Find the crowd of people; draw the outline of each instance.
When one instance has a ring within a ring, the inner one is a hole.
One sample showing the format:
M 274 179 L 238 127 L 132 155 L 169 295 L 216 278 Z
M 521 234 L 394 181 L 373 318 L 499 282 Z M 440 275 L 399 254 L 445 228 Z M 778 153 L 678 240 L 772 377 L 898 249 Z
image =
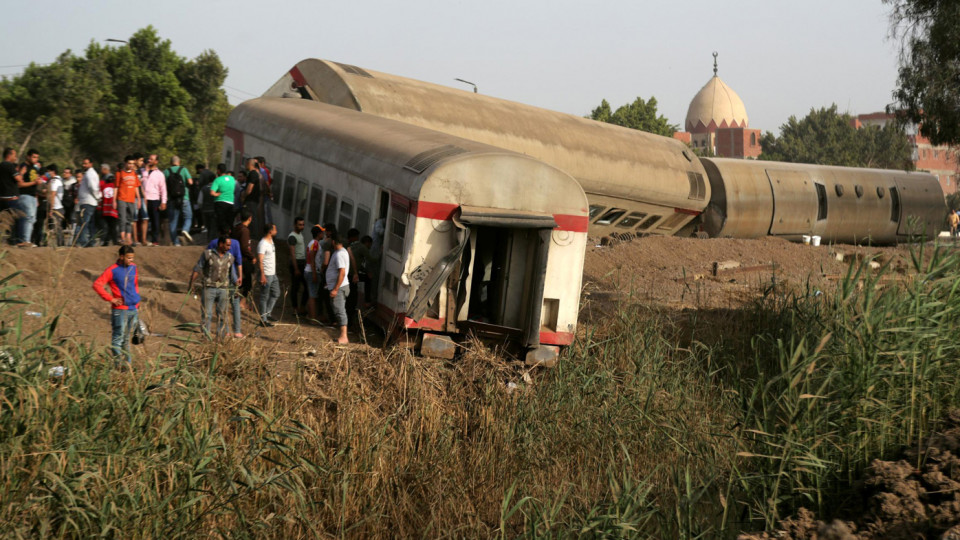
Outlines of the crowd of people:
M 42 165 L 38 150 L 30 149 L 18 165 L 17 150 L 5 147 L 0 165 L 0 211 L 9 211 L 15 224 L 9 228 L 7 242 L 23 248 L 45 245 L 88 247 L 104 245 L 156 246 L 167 239 L 174 246 L 193 241 L 193 234 L 206 232 L 215 237 L 222 228 L 231 226 L 241 207 L 260 208 L 262 196 L 269 196 L 269 172 L 262 157 L 249 160 L 245 170 L 236 175 L 221 165 L 215 173 L 199 163 L 193 171 L 182 165 L 179 156 L 172 156 L 167 167 L 162 170 L 158 154 L 132 154 L 116 165 L 105 163 L 96 168 L 91 158 L 84 158 L 78 168 L 66 167 L 61 170 L 56 164 Z
M 90 158 L 83 159 L 80 168 L 65 167 L 62 171 L 54 164 L 42 166 L 39 152 L 29 149 L 23 162 L 17 164 L 17 151 L 6 147 L 0 167 L 0 212 L 9 212 L 8 222 L 16 223 L 9 231 L 8 243 L 25 248 L 41 245 L 89 247 L 100 245 L 120 245 L 117 260 L 94 281 L 95 292 L 112 305 L 112 352 L 119 363 L 130 363 L 129 342 L 139 325 L 139 274 L 135 261 L 135 246 L 156 246 L 166 241 L 175 246 L 194 243 L 194 235 L 207 234 L 207 246 L 193 268 L 189 281 L 190 290 L 199 285 L 204 332 L 213 337 L 243 338 L 242 315 L 244 310 L 256 313 L 260 326 L 269 327 L 278 322 L 273 313 L 281 296 L 275 239 L 278 233 L 266 202 L 271 199 L 271 174 L 263 157 L 247 159 L 239 175 L 219 163 L 215 173 L 200 163 L 192 173 L 177 156 L 171 157 L 167 169 L 162 169 L 157 154 L 131 154 L 114 167 L 103 163 L 97 171 Z M 370 283 L 379 258 L 371 249 L 375 240 L 353 228 L 343 236 L 332 223 L 312 227 L 309 238 L 304 238 L 305 219 L 297 216 L 285 241 L 289 254 L 290 287 L 287 292 L 295 314 L 303 320 L 337 327 L 339 343 L 348 343 L 347 328 L 358 318 L 358 307 L 366 307 L 376 299 Z M 254 301 L 253 285 L 259 284 L 259 295 Z M 210 333 L 214 316 L 217 320 L 216 333 Z

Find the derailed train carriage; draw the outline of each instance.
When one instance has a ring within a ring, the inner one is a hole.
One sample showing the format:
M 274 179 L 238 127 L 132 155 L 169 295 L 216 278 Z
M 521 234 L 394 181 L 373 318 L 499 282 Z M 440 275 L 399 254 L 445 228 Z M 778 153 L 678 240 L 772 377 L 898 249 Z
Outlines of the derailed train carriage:
M 373 287 L 378 299 L 376 317 L 382 325 L 421 330 L 438 349 L 451 350 L 443 336 L 459 336 L 471 331 L 508 338 L 526 348 L 528 359 L 547 360 L 573 341 L 577 320 L 589 208 L 583 191 L 571 176 L 531 157 L 410 125 L 325 104 L 297 99 L 259 98 L 242 103 L 232 111 L 227 121 L 224 155 L 226 163 L 252 154 L 269 156 L 274 171 L 275 221 L 289 227 L 294 216 L 304 216 L 308 223 L 335 222 L 342 231 L 353 226 L 368 234 L 378 222 L 384 233 L 382 255 Z
M 626 230 L 642 234 L 674 235 L 692 233 L 697 218 L 709 202 L 710 192 L 703 166 L 687 146 L 674 139 L 509 101 L 319 59 L 307 59 L 298 63 L 263 95 L 268 96 L 298 95 L 305 98 L 392 119 L 526 154 L 563 170 L 578 180 L 592 205 L 590 235 L 601 236 Z
M 930 174 L 899 171 L 715 158 L 704 158 L 704 162 L 713 193 L 710 204 L 702 216 L 703 228 L 712 237 L 752 238 L 771 235 L 797 240 L 804 235 L 817 235 L 830 242 L 886 244 L 918 238 L 934 238 L 945 212 L 945 203 L 938 179 Z
M 294 95 L 409 123 L 531 155 L 570 173 L 581 183 L 590 201 L 590 235 L 627 234 L 689 235 L 697 229 L 713 236 L 746 237 L 777 235 L 795 239 L 803 235 L 819 235 L 827 242 L 852 242 L 893 243 L 913 238 L 935 236 L 946 212 L 942 191 L 936 178 L 930 174 L 739 160 L 699 159 L 683 144 L 676 140 L 465 91 L 319 59 L 305 59 L 280 78 L 264 95 Z

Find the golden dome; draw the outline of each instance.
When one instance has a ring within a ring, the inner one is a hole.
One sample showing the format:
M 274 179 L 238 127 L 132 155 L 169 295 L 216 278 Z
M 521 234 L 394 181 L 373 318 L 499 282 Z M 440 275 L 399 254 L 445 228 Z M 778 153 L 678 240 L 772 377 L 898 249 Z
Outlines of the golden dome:
M 715 74 L 697 94 L 690 103 L 686 117 L 685 130 L 691 133 L 697 133 L 712 132 L 719 128 L 746 128 L 748 124 L 748 117 L 743 103 L 739 96 Z

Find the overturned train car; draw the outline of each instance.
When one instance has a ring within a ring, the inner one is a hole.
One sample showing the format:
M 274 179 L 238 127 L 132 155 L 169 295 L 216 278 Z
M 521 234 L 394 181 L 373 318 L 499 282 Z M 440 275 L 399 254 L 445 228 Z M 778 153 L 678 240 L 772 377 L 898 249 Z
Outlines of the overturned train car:
M 509 101 L 324 60 L 308 59 L 298 63 L 266 92 L 266 96 L 298 95 L 303 98 L 369 113 L 526 154 L 563 170 L 577 179 L 593 206 L 589 231 L 591 235 L 601 236 L 625 230 L 615 224 L 625 222 L 636 233 L 670 235 L 692 232 L 697 218 L 710 200 L 709 185 L 702 165 L 687 146 L 674 139 Z
M 702 217 L 703 229 L 712 237 L 751 238 L 772 235 L 796 240 L 805 235 L 820 235 L 825 242 L 888 244 L 922 238 L 930 239 L 936 236 L 946 211 L 942 190 L 936 177 L 926 173 L 716 158 L 703 158 L 712 191 L 711 201 Z
M 293 95 L 393 119 L 524 153 L 567 171 L 580 182 L 590 201 L 590 234 L 685 235 L 700 230 L 714 236 L 743 237 L 777 235 L 795 239 L 805 234 L 820 235 L 826 242 L 855 242 L 892 243 L 914 238 L 917 233 L 933 236 L 946 211 L 942 192 L 935 178 L 926 174 L 739 160 L 699 159 L 683 144 L 673 139 L 456 89 L 320 59 L 305 59 L 278 80 L 264 95 Z
M 320 103 L 298 99 L 260 98 L 241 103 L 229 115 L 224 142 L 226 162 L 255 154 L 269 156 L 274 173 L 275 221 L 290 225 L 294 216 L 304 216 L 308 223 L 335 222 L 341 230 L 356 226 L 363 234 L 382 234 L 382 247 L 374 265 L 372 291 L 377 297 L 376 318 L 384 327 L 418 329 L 431 337 L 456 336 L 471 331 L 502 336 L 521 344 L 534 359 L 545 360 L 573 341 L 578 315 L 581 278 L 587 233 L 588 205 L 583 190 L 570 175 L 530 157 L 423 128 Z

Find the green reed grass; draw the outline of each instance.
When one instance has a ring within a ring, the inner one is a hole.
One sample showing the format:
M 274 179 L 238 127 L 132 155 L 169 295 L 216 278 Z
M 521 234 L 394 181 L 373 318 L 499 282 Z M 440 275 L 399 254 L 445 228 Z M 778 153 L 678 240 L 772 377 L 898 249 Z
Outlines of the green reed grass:
M 4 322 L 0 370 L 0 529 L 5 537 L 437 537 L 564 538 L 573 537 L 732 538 L 740 531 L 770 528 L 803 505 L 826 517 L 844 510 L 856 479 L 873 460 L 922 443 L 947 408 L 958 405 L 958 291 L 960 260 L 955 252 L 934 248 L 916 254 L 908 273 L 854 264 L 833 291 L 787 290 L 773 283 L 752 310 L 671 313 L 624 301 L 611 319 L 590 325 L 554 369 L 533 373 L 532 385 L 523 381 L 523 370 L 473 342 L 455 363 L 411 356 L 405 349 L 348 351 L 320 343 L 317 358 L 284 355 L 284 344 L 251 342 L 218 344 L 190 338 L 183 326 L 177 354 L 137 361 L 133 374 L 115 370 L 102 346 L 59 335 L 56 316 L 45 318 L 41 328 L 26 332 L 16 294 L 17 276 L 0 280 L 0 317 Z M 49 377 L 53 364 L 70 369 L 64 378 Z

